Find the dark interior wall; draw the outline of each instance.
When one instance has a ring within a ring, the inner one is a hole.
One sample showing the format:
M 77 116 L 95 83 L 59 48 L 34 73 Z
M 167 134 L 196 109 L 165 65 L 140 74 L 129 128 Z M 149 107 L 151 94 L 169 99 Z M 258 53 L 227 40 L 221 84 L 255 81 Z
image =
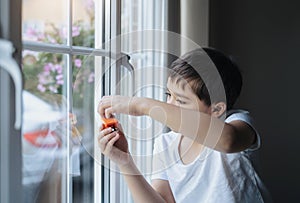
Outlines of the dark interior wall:
M 262 0 L 264 1 L 246 0 L 242 1 L 238 0 L 210 0 L 209 45 L 217 48 L 235 57 L 243 74 L 244 80 L 244 84 L 241 96 L 236 106 L 248 109 L 256 120 L 257 126 L 262 138 L 261 159 L 263 176 L 264 180 L 272 195 L 275 202 L 299 202 L 300 188 L 300 104 L 300 20 L 300 2 L 295 0 L 286 1 Z

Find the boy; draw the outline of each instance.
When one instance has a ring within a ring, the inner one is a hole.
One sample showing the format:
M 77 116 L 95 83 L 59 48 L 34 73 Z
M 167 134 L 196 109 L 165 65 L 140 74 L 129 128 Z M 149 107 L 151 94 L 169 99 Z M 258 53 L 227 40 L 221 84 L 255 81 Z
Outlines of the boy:
M 127 143 L 120 125 L 117 132 L 112 132 L 111 128 L 100 130 L 98 141 L 102 153 L 116 163 L 124 176 L 135 202 L 178 202 L 189 203 L 199 202 L 203 203 L 212 202 L 216 203 L 223 202 L 249 202 L 254 203 L 271 201 L 265 188 L 256 171 L 257 159 L 256 161 L 257 150 L 260 146 L 260 138 L 254 127 L 247 111 L 230 111 L 240 93 L 242 84 L 242 77 L 236 65 L 224 54 L 214 49 L 205 48 L 191 51 L 173 62 L 171 66 L 172 71 L 167 81 L 167 103 L 146 98 L 115 96 L 103 97 L 99 104 L 99 113 L 101 117 L 109 117 L 115 113 L 129 114 L 134 116 L 147 115 L 154 119 L 167 125 L 172 131 L 161 135 L 155 140 L 154 151 L 152 185 L 145 180 L 138 170 L 128 150 Z M 207 60 L 208 56 L 218 70 L 218 75 L 213 74 L 211 62 Z M 224 87 L 226 98 L 221 95 Z M 218 77 L 222 79 L 218 83 Z

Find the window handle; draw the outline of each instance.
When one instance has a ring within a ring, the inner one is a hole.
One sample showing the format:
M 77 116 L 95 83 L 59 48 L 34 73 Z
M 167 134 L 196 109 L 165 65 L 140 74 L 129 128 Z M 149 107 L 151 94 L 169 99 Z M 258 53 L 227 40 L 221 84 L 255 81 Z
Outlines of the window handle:
M 131 73 L 134 71 L 134 67 L 130 64 L 129 59 L 130 61 L 130 57 L 129 55 L 122 52 L 118 54 L 117 54 L 113 52 L 107 52 L 107 57 L 110 57 L 120 63 L 120 65 L 122 65 L 128 69 Z
M 127 68 L 127 69 L 132 75 L 132 88 L 135 89 L 135 77 L 134 68 L 130 62 L 129 63 L 130 57 L 130 56 L 126 54 L 121 52 L 121 65 L 122 65 Z
M 122 65 L 127 68 L 130 72 L 133 72 L 134 70 L 134 68 L 129 61 L 130 60 L 130 56 L 126 54 L 122 53 L 121 54 L 121 65 Z
M 15 121 L 14 126 L 17 131 L 21 128 L 22 106 L 22 76 L 21 71 L 18 65 L 14 59 L 13 59 L 12 55 L 15 49 L 13 47 L 12 43 L 9 41 L 2 39 L 0 39 L 0 54 L 1 52 L 0 59 L 0 68 L 2 68 L 9 73 L 14 83 L 15 87 Z

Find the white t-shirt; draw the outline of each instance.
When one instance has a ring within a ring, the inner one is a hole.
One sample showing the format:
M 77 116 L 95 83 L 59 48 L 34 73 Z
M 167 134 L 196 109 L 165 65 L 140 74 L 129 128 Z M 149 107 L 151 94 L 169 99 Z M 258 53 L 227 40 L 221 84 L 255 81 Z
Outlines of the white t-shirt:
M 154 146 L 153 166 L 152 180 L 157 179 L 168 180 L 175 199 L 177 203 L 241 203 L 252 203 L 271 202 L 271 199 L 258 174 L 258 161 L 257 153 L 260 146 L 260 135 L 256 132 L 256 143 L 249 148 L 241 152 L 227 154 L 205 147 L 195 160 L 189 164 L 183 164 L 180 158 L 178 150 L 181 135 L 172 131 L 156 138 Z M 255 130 L 252 120 L 248 112 L 239 110 L 229 115 L 225 122 L 230 122 L 236 120 L 241 120 L 247 123 Z

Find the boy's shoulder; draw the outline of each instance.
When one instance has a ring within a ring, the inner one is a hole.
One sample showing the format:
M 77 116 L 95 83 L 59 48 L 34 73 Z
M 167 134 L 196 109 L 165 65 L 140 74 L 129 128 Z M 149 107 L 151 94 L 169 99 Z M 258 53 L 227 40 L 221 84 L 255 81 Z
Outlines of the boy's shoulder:
M 236 120 L 242 121 L 248 124 L 254 131 L 256 136 L 256 140 L 254 144 L 248 148 L 248 151 L 253 151 L 259 149 L 261 145 L 261 139 L 259 134 L 256 128 L 256 124 L 255 124 L 254 120 L 248 111 L 240 109 L 235 109 L 227 112 L 225 122 L 228 123 L 232 122 L 233 121 L 238 121 Z
M 253 122 L 253 120 L 249 112 L 249 111 L 241 109 L 233 109 L 226 112 L 226 115 L 225 122 L 230 122 L 236 120 L 242 120 L 248 123 L 249 122 Z

